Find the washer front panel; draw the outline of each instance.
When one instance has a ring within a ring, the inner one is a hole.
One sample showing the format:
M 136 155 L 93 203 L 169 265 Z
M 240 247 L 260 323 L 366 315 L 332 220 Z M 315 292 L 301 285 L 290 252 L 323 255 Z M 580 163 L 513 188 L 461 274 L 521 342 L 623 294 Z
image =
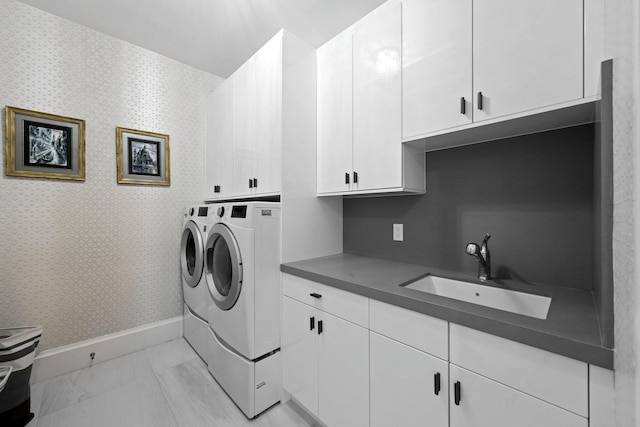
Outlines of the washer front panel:
M 202 236 L 198 227 L 193 221 L 188 221 L 185 225 L 183 229 L 180 254 L 182 275 L 187 285 L 192 288 L 196 287 L 199 283 L 202 276 L 204 262 L 203 241 Z

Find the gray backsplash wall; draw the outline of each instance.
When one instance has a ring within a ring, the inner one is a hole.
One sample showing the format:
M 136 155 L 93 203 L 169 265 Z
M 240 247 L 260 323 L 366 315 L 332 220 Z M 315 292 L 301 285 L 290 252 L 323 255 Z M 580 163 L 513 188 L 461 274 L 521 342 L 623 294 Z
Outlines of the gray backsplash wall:
M 485 233 L 492 233 L 489 245 L 491 251 L 493 276 L 524 281 L 592 290 L 593 274 L 593 158 L 594 128 L 592 124 L 428 153 L 426 157 L 427 190 L 425 195 L 344 199 L 344 252 L 402 261 L 472 274 L 477 273 L 477 262 L 463 251 L 467 242 L 480 243 Z M 404 242 L 392 241 L 392 226 L 395 222 L 404 224 Z

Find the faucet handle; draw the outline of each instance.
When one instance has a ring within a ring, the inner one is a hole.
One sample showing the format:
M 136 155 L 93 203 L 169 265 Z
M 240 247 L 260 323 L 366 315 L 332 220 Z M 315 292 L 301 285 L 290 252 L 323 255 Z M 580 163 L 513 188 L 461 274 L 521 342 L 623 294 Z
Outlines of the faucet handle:
M 479 246 L 475 243 L 467 243 L 465 251 L 468 255 L 477 256 L 480 250 Z

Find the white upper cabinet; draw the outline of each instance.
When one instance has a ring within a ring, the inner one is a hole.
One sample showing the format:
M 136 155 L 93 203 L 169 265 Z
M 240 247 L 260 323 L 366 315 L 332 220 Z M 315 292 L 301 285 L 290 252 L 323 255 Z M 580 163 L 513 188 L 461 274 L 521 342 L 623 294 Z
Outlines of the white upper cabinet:
M 352 32 L 349 30 L 342 33 L 318 49 L 317 54 L 318 107 L 317 112 L 318 121 L 317 134 L 317 162 L 318 172 L 317 189 L 318 193 L 326 193 L 346 191 L 351 188 L 353 167 L 352 158 L 352 132 L 353 90 L 352 61 L 353 57 Z
M 235 187 L 239 195 L 253 195 L 280 192 L 281 186 L 282 101 L 282 35 L 273 38 L 234 73 L 235 96 L 234 115 L 235 141 Z
M 393 193 L 421 193 L 425 191 L 424 153 L 402 144 L 402 13 L 400 0 L 391 0 L 375 10 L 348 29 L 318 49 L 318 171 L 318 195 Z
M 579 0 L 543 0 L 539 1 L 463 0 L 454 2 L 443 0 L 402 0 L 403 74 L 403 140 L 408 141 L 473 123 L 520 114 L 578 100 L 594 95 L 593 86 L 603 53 L 601 38 L 603 41 L 602 18 L 597 15 L 603 0 Z
M 364 190 L 388 187 L 402 187 L 401 163 L 402 159 L 401 140 L 401 62 L 402 56 L 401 5 L 399 1 L 389 1 L 358 22 L 354 29 L 353 44 L 353 159 L 354 182 L 358 190 Z
M 255 57 L 255 104 L 254 171 L 255 185 L 253 189 L 257 194 L 280 192 L 281 187 L 281 161 L 282 139 L 282 94 L 283 40 L 281 36 L 272 39 L 258 51 Z
M 293 90 L 297 93 L 307 93 L 315 88 L 315 64 L 314 49 L 290 33 L 282 30 L 240 67 L 212 95 L 208 101 L 207 109 L 208 125 L 207 130 L 206 199 L 217 199 L 277 195 L 282 192 L 283 172 L 283 151 L 287 140 L 289 150 L 304 154 L 312 160 L 315 149 L 315 138 L 308 138 L 305 133 L 315 136 L 315 127 L 309 128 L 309 123 L 298 118 L 315 117 L 315 97 L 310 98 L 311 107 L 304 105 L 295 114 L 291 112 L 286 117 L 283 97 L 285 92 Z M 290 69 L 288 73 L 283 69 L 287 63 Z M 301 131 L 291 131 L 303 127 Z M 290 105 L 289 110 L 297 108 Z
M 428 0 L 403 0 L 402 29 L 403 95 L 403 139 L 438 130 L 472 123 L 472 1 Z
M 205 198 L 210 199 L 233 196 L 234 192 L 234 107 L 234 87 L 233 80 L 229 79 L 216 89 L 207 100 L 207 109 L 206 113 L 207 121 L 207 142 L 205 148 L 206 153 L 205 158 L 206 163 L 205 172 Z
M 234 131 L 235 135 L 234 152 L 235 171 L 234 176 L 234 186 L 238 194 L 248 194 L 253 187 L 254 169 L 255 135 L 255 60 L 252 58 L 244 64 L 233 74 L 234 86 Z
M 600 88 L 601 72 L 601 62 L 607 59 L 605 55 L 605 30 L 604 26 L 605 8 L 605 0 L 585 0 L 584 5 L 584 45 L 584 68 L 584 79 L 585 91 L 584 96 L 589 97 L 598 95 Z
M 583 98 L 583 0 L 511 0 L 506 2 L 502 0 L 474 0 L 473 7 L 473 85 L 475 95 L 474 122 Z

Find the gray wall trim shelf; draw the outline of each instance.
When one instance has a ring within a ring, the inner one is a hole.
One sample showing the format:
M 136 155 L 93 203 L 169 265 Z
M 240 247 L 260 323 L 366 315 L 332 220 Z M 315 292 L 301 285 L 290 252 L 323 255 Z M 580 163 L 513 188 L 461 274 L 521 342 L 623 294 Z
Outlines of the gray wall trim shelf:
M 600 326 L 603 345 L 609 348 L 614 348 L 613 260 L 613 244 L 612 240 L 613 232 L 613 59 L 602 62 L 601 71 L 601 99 L 598 104 L 595 129 L 594 154 L 594 252 L 593 256 L 594 274 L 594 280 L 593 289 Z

